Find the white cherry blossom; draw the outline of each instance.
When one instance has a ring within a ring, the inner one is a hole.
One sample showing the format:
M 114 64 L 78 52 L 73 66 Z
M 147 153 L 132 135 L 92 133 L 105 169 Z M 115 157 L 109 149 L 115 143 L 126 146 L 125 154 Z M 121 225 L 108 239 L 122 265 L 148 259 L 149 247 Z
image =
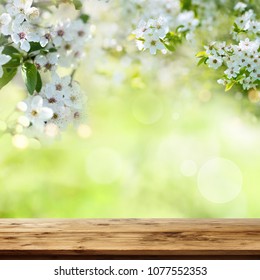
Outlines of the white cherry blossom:
M 52 32 L 53 42 L 56 47 L 60 47 L 64 42 L 71 42 L 73 39 L 70 28 L 71 24 L 71 22 L 72 21 L 68 20 L 65 22 L 61 22 L 56 26 Z
M 22 51 L 23 50 L 27 52 L 30 50 L 30 42 L 39 42 L 39 35 L 33 30 L 31 25 L 27 22 L 23 22 L 22 24 L 18 24 L 13 26 L 13 32 L 11 35 L 14 44 L 19 45 Z
M 2 55 L 3 47 L 0 47 L 0 78 L 2 78 L 3 74 L 3 70 L 2 66 L 9 62 L 11 59 L 11 57 L 7 55 L 3 54 Z
M 55 71 L 57 67 L 59 58 L 59 56 L 56 52 L 54 53 L 49 53 L 45 55 L 37 55 L 34 62 L 38 70 L 51 71 Z
M 4 35 L 9 35 L 10 33 L 10 24 L 12 20 L 11 16 L 7 13 L 4 13 L 0 15 L 0 33 L 2 33 Z
M 26 109 L 25 115 L 28 119 L 31 124 L 38 130 L 40 131 L 44 130 L 45 122 L 49 120 L 53 117 L 53 111 L 49 107 L 45 107 L 43 104 L 43 100 L 41 96 L 35 96 L 28 98 L 25 102 L 27 105 L 27 111 Z
M 222 64 L 224 67 L 223 78 L 218 80 L 218 83 L 228 87 L 226 88 L 228 89 L 235 84 L 241 85 L 244 90 L 255 89 L 259 86 L 260 78 L 260 42 L 259 31 L 260 22 L 256 20 L 256 16 L 252 9 L 244 12 L 244 9 L 238 7 L 245 7 L 241 3 L 235 8 L 243 14 L 238 16 L 235 22 L 232 32 L 233 38 L 233 42 L 229 45 L 225 42 L 215 42 L 210 45 L 205 47 L 207 59 L 206 64 L 211 68 L 218 69 Z M 239 27 L 242 30 L 238 30 Z
M 33 83 L 25 83 L 30 94 L 25 100 L 18 103 L 16 109 L 20 115 L 17 120 L 17 125 L 24 128 L 18 133 L 24 133 L 38 139 L 44 139 L 52 134 L 54 126 L 58 136 L 60 131 L 66 129 L 69 125 L 78 123 L 82 119 L 85 101 L 84 95 L 80 88 L 79 84 L 73 80 L 73 74 L 85 54 L 86 43 L 91 39 L 90 25 L 81 17 L 81 13 L 78 13 L 78 17 L 74 19 L 62 20 L 57 18 L 56 23 L 45 18 L 51 16 L 55 5 L 43 13 L 43 17 L 41 19 L 42 11 L 38 6 L 39 2 L 31 0 L 6 0 L 6 4 L 0 4 L 2 14 L 0 16 L 0 33 L 4 46 L 0 47 L 0 79 L 8 72 L 3 71 L 3 66 L 13 59 L 12 68 L 23 66 L 25 81 L 32 75 L 37 74 L 37 83 L 33 89 Z M 60 66 L 67 68 L 73 73 L 63 77 L 56 74 L 59 70 Z M 12 57 L 2 53 L 5 47 L 10 53 L 14 52 Z M 29 67 L 28 73 L 25 67 Z
M 146 36 L 145 39 L 144 46 L 144 50 L 149 49 L 150 53 L 153 55 L 155 55 L 159 49 L 161 51 L 164 50 L 165 50 L 165 46 L 163 44 L 160 40 L 160 39 L 157 34 L 152 34 L 154 35 Z
M 208 60 L 207 59 L 207 63 L 210 68 L 217 69 L 222 65 L 223 61 L 220 57 L 216 56 L 210 56 Z

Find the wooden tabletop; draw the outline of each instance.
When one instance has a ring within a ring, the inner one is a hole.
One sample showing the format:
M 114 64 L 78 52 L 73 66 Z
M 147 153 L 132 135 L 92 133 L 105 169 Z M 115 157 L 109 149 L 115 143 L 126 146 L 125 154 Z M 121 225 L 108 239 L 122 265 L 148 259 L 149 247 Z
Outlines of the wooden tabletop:
M 0 219 L 0 259 L 7 259 L 198 259 L 260 259 L 260 219 L 231 220 L 227 219 L 215 220 L 193 219 L 108 219 L 101 220 L 74 219 Z

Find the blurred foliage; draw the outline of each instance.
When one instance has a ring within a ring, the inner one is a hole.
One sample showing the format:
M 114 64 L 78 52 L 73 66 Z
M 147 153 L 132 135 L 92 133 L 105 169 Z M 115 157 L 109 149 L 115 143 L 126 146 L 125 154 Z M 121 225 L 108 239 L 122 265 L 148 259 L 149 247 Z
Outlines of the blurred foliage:
M 27 149 L 18 149 L 13 146 L 11 136 L 3 133 L 0 138 L 0 217 L 103 218 L 151 217 L 202 218 L 228 218 L 233 217 L 246 218 L 259 217 L 260 174 L 259 170 L 260 156 L 259 144 L 260 136 L 260 125 L 258 116 L 260 101 L 260 92 L 253 92 L 248 95 L 234 88 L 229 93 L 225 93 L 222 87 L 215 82 L 219 74 L 204 67 L 197 67 L 196 53 L 200 50 L 202 41 L 209 40 L 208 36 L 226 36 L 228 18 L 223 16 L 220 20 L 220 27 L 200 35 L 201 41 L 196 45 L 186 45 L 179 48 L 175 54 L 156 58 L 144 53 L 128 57 L 124 49 L 120 55 L 113 52 L 109 55 L 91 49 L 77 74 L 78 79 L 88 95 L 88 124 L 79 128 L 77 132 L 72 129 L 56 142 L 41 147 L 33 141 Z M 18 80 L 16 85 L 8 85 L 0 94 L 0 115 L 12 120 L 11 112 L 17 101 L 23 98 L 23 91 Z M 233 176 L 232 166 L 224 172 L 220 170 L 217 177 L 207 167 L 212 159 L 226 159 L 234 165 L 239 174 Z M 224 197 L 228 197 L 226 203 L 217 203 L 205 190 L 210 190 L 211 186 Z M 202 175 L 208 179 L 208 185 L 201 187 L 199 179 Z M 229 185 L 235 190 L 233 194 L 229 192 Z M 238 178 L 240 174 L 242 178 L 241 186 Z

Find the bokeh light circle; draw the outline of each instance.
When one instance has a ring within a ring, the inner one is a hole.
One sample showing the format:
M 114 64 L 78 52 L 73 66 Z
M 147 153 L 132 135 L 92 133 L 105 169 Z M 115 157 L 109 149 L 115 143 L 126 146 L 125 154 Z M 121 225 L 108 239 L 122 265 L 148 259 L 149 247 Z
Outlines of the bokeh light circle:
M 106 148 L 100 148 L 91 152 L 88 156 L 86 162 L 86 169 L 87 173 L 90 178 L 90 179 L 99 184 L 109 184 L 113 182 L 119 178 L 122 170 L 122 160 L 120 156 L 117 152 L 112 149 Z
M 208 200 L 214 203 L 226 203 L 231 201 L 237 197 L 241 191 L 242 187 L 242 181 L 243 181 L 241 172 L 238 166 L 233 162 L 229 160 L 222 158 L 214 158 L 205 163 L 199 171 L 198 178 L 198 186 L 199 190 L 204 197 Z
M 147 94 L 139 96 L 134 100 L 132 111 L 134 116 L 140 123 L 148 125 L 153 124 L 159 120 L 162 117 L 164 108 L 163 107 L 162 99 L 152 94 Z

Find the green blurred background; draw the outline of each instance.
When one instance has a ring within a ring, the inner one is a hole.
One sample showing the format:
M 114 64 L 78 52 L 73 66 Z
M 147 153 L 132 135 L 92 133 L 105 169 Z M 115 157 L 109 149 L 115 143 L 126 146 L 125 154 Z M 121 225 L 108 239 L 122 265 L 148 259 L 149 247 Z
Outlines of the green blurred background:
M 62 139 L 41 146 L 33 140 L 25 150 L 14 147 L 11 136 L 3 133 L 0 138 L 0 217 L 97 218 L 126 218 L 130 217 L 163 218 L 169 217 L 182 218 L 229 218 L 233 217 L 248 218 L 260 216 L 259 198 L 260 194 L 260 124 L 257 114 L 260 102 L 259 92 L 250 92 L 250 98 L 235 88 L 229 93 L 225 93 L 223 88 L 215 82 L 221 73 L 202 67 L 197 67 L 195 55 L 201 48 L 201 42 L 181 46 L 176 53 L 165 56 L 161 55 L 154 57 L 146 53 L 127 55 L 124 51 L 98 50 L 101 39 L 97 36 L 94 43 L 89 45 L 85 61 L 77 73 L 77 78 L 88 96 L 87 112 L 88 116 L 87 125 L 80 126 L 76 131 L 71 129 L 63 134 Z M 5 121 L 19 100 L 24 99 L 24 90 L 18 79 L 15 84 L 8 86 L 0 92 L 0 106 L 1 120 Z M 97 29 L 102 27 L 102 18 Z M 225 18 L 220 24 L 226 25 Z M 102 6 L 104 14 L 107 8 Z M 134 42 L 128 44 L 134 48 Z

